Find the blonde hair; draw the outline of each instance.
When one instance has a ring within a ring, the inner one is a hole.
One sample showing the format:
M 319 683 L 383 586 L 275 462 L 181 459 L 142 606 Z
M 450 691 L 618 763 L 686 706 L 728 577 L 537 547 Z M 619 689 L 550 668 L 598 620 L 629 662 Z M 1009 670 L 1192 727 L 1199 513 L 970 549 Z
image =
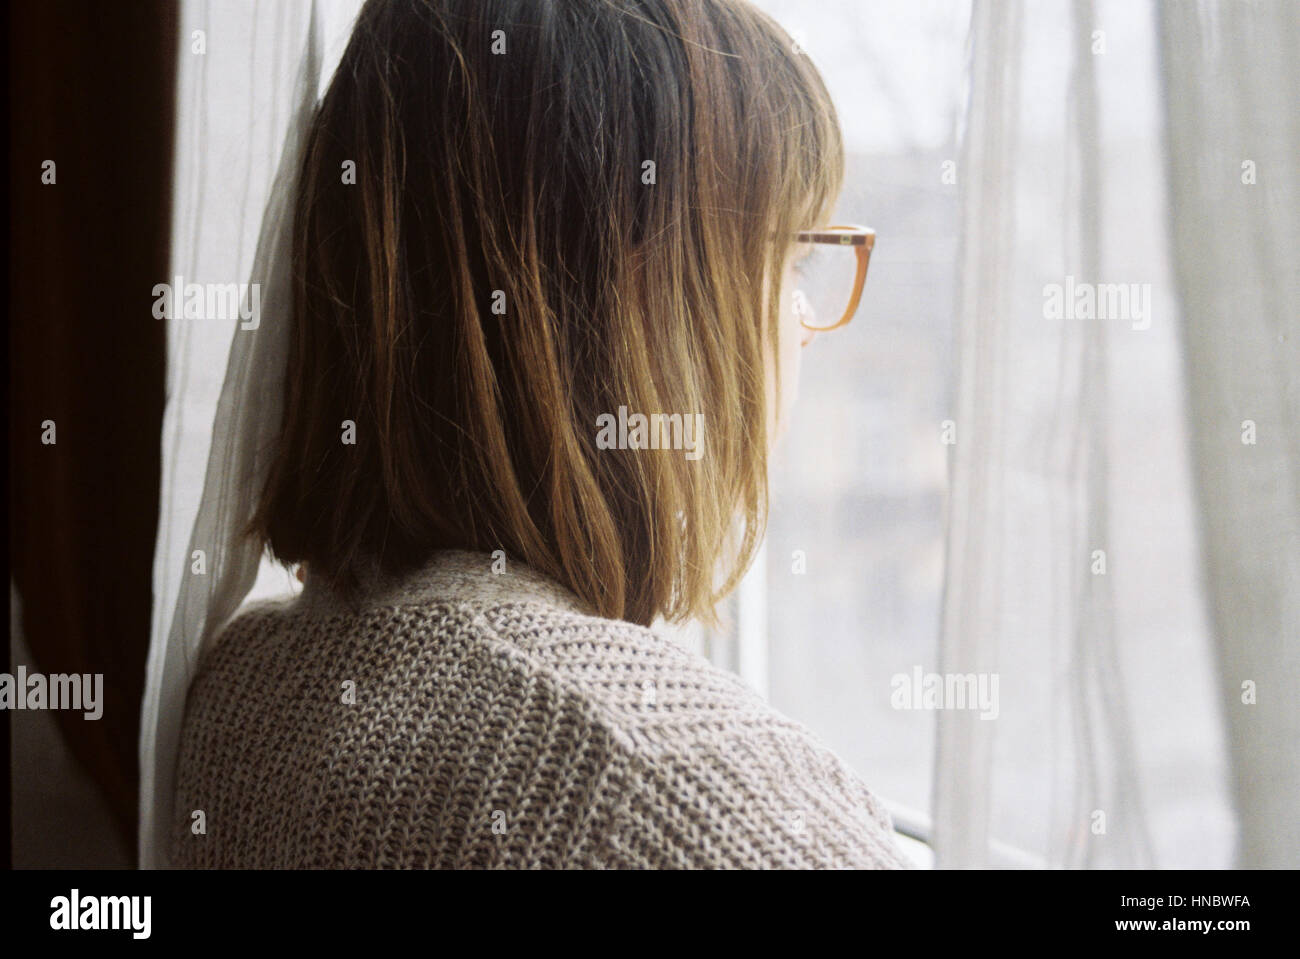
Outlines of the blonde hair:
M 779 279 L 791 232 L 811 225 L 839 190 L 844 158 L 834 110 L 814 66 L 772 20 L 742 0 L 368 0 L 313 124 L 298 191 L 295 219 L 295 298 L 282 430 L 254 528 L 282 562 L 303 562 L 346 595 L 375 564 L 391 575 L 416 569 L 436 548 L 499 550 L 566 585 L 603 615 L 648 625 L 655 617 L 712 619 L 715 603 L 737 583 L 761 541 L 767 511 L 766 352 L 778 356 Z M 707 454 L 695 461 L 673 450 L 598 449 L 596 420 L 620 408 L 648 413 L 704 414 Z M 343 420 L 355 422 L 355 444 L 339 441 Z M 342 182 L 345 161 L 355 162 L 355 184 Z

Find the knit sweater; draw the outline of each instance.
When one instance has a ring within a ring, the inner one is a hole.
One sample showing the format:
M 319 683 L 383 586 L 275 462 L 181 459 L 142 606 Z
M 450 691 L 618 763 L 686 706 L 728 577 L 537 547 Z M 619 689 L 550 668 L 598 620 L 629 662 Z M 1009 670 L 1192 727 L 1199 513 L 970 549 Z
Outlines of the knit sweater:
M 806 728 L 779 713 L 735 676 L 647 628 L 596 616 L 573 593 L 525 567 L 494 574 L 490 555 L 446 551 L 414 576 L 375 585 L 359 605 L 340 603 L 310 577 L 302 595 L 286 602 L 254 604 L 234 618 L 205 656 L 189 692 L 177 768 L 173 860 L 176 866 L 231 868 L 717 868 L 908 867 L 893 840 L 890 816 L 857 777 Z

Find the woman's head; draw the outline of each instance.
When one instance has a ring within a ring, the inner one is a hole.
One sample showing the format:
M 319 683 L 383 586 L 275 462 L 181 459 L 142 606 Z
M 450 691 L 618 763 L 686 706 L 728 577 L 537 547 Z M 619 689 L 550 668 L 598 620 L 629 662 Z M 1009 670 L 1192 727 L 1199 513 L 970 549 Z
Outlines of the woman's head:
M 295 300 L 282 433 L 259 510 L 258 527 L 279 559 L 302 562 L 344 592 L 375 564 L 392 574 L 414 569 L 436 548 L 498 549 L 563 582 L 605 615 L 648 624 L 655 616 L 706 615 L 747 566 L 765 525 L 769 440 L 797 327 L 781 304 L 794 231 L 817 223 L 837 193 L 844 163 L 834 112 L 814 67 L 771 20 L 741 0 L 368 0 L 311 129 L 294 213 Z M 655 439 L 681 446 L 677 423 L 703 423 L 701 450 L 635 448 Z M 637 414 L 647 417 L 652 436 L 637 432 Z

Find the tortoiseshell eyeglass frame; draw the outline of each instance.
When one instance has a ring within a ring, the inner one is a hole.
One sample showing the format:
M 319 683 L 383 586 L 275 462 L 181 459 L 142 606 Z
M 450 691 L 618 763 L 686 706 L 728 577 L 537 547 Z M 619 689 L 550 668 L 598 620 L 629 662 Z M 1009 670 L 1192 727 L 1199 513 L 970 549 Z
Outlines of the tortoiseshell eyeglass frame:
M 868 227 L 857 225 L 832 225 L 794 233 L 795 242 L 852 246 L 856 255 L 856 273 L 849 302 L 843 314 L 831 325 L 819 326 L 800 321 L 805 328 L 819 332 L 828 332 L 848 324 L 858 309 L 875 240 L 875 231 Z

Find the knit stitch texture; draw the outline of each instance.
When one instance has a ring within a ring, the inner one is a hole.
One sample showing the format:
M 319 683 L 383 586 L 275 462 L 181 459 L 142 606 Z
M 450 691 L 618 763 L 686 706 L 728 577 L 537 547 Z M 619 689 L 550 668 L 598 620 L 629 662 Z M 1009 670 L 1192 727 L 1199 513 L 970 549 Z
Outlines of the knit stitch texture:
M 369 588 L 360 607 L 343 605 L 309 581 L 302 595 L 288 602 L 253 604 L 234 619 L 205 657 L 189 692 L 178 764 L 172 861 L 176 866 L 223 868 L 906 868 L 885 809 L 843 762 L 804 727 L 774 710 L 738 678 L 647 628 L 597 617 L 567 590 L 524 567 L 494 575 L 489 555 L 446 551 L 415 576 Z M 205 830 L 195 834 L 195 810 L 202 810 Z

